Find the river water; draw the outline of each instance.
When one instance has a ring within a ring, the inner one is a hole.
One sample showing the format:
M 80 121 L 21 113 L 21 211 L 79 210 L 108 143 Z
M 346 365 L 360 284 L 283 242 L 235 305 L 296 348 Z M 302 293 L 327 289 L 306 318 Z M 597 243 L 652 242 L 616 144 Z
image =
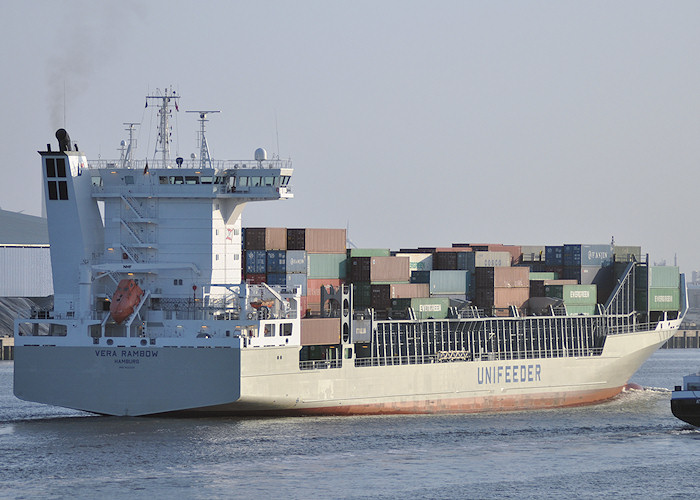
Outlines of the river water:
M 0 498 L 7 498 L 310 498 L 551 498 L 565 496 L 571 498 L 696 498 L 698 493 L 696 467 L 700 460 L 700 431 L 672 417 L 669 404 L 671 390 L 686 374 L 700 369 L 700 350 L 658 350 L 630 380 L 646 388 L 625 392 L 610 402 L 595 406 L 528 412 L 468 415 L 422 416 L 175 419 L 102 417 L 20 401 L 12 395 L 12 362 L 0 362 Z

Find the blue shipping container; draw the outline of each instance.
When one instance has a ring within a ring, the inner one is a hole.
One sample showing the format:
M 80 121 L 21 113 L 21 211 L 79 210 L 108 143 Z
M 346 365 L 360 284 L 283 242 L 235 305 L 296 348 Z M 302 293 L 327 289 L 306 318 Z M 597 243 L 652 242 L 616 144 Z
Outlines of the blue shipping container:
M 471 280 L 471 275 L 468 271 L 456 270 L 452 271 L 448 270 L 434 270 L 430 272 L 430 291 L 431 295 L 450 294 L 462 294 L 466 295 L 469 289 Z
M 307 274 L 307 256 L 306 251 L 302 250 L 292 250 L 286 252 L 286 273 L 300 273 Z
M 265 250 L 246 250 L 246 274 L 265 274 L 267 271 L 267 258 Z
M 267 273 L 271 273 L 286 274 L 286 251 L 276 250 L 267 251 Z
M 554 266 L 563 265 L 563 256 L 564 246 L 545 246 L 545 261 L 546 265 L 552 265 Z
M 307 278 L 306 274 L 298 273 L 287 273 L 286 276 L 286 286 L 288 291 L 292 290 L 299 285 L 302 289 L 302 296 L 307 296 Z
M 268 273 L 266 283 L 271 286 L 286 286 L 286 279 L 287 275 L 279 273 Z
M 563 264 L 566 266 L 594 266 L 607 267 L 613 265 L 613 245 L 596 245 L 574 244 L 566 244 L 563 248 Z

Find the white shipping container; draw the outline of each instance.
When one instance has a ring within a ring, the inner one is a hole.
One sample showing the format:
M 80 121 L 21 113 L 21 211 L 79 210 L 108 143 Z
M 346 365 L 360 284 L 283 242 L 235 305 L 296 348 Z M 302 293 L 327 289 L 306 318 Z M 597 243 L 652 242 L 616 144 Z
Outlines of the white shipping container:
M 45 297 L 53 294 L 52 269 L 51 271 L 50 251 L 48 246 L 25 247 L 13 246 L 0 246 L 0 296 L 7 297 Z
M 429 253 L 396 253 L 395 256 L 400 257 L 409 257 L 409 265 L 410 271 L 428 271 L 432 270 L 433 255 Z

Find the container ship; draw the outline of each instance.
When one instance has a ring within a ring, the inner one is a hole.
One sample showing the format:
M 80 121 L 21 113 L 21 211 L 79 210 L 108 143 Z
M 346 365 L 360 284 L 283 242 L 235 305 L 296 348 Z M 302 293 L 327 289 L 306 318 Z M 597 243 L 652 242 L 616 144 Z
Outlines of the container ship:
M 455 243 L 449 248 L 429 247 L 395 249 L 349 248 L 345 229 L 242 227 L 242 210 L 249 202 L 291 199 L 292 163 L 256 150 L 252 160 L 226 161 L 211 159 L 205 136 L 210 111 L 199 111 L 199 155 L 170 158 L 170 119 L 181 97 L 169 89 L 146 97 L 158 114 L 159 131 L 155 157 L 147 161 L 133 159 L 133 125 L 118 160 L 88 160 L 62 129 L 57 132 L 58 148 L 40 151 L 50 243 L 54 291 L 53 308 L 29 310 L 15 321 L 14 393 L 20 399 L 108 415 L 316 415 L 472 412 L 536 409 L 596 403 L 616 396 L 643 362 L 677 330 L 686 309 L 685 283 L 676 266 L 652 266 L 640 248 L 606 244 L 568 244 L 549 246 Z

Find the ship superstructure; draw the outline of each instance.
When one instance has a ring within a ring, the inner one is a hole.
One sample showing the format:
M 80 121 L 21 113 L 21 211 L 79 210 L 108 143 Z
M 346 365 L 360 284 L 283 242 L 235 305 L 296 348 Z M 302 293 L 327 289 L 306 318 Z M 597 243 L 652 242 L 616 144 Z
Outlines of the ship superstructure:
M 200 121 L 200 156 L 170 158 L 170 115 L 181 97 L 169 90 L 146 98 L 158 108 L 159 134 L 155 157 L 149 161 L 133 159 L 133 123 L 119 161 L 89 161 L 63 130 L 58 132 L 59 150 L 41 151 L 55 293 L 52 311 L 35 311 L 16 321 L 15 394 L 23 399 L 113 415 L 139 415 L 175 412 L 226 414 L 321 414 L 474 411 L 535 408 L 595 402 L 615 396 L 646 357 L 670 337 L 681 322 L 684 307 L 653 313 L 640 305 L 640 293 L 648 289 L 648 265 L 634 258 L 621 269 L 609 298 L 583 314 L 572 314 L 551 301 L 535 315 L 524 315 L 517 307 L 489 313 L 468 303 L 406 304 L 391 314 L 355 301 L 360 284 L 350 282 L 305 291 L 291 281 L 273 285 L 261 280 L 245 280 L 241 214 L 247 202 L 292 199 L 289 184 L 293 171 L 289 160 L 269 159 L 261 148 L 250 161 L 223 161 L 210 158 L 205 126 L 212 111 L 197 111 Z M 319 294 L 321 308 L 313 313 L 306 307 L 306 294 Z M 673 285 L 683 298 L 684 285 Z

